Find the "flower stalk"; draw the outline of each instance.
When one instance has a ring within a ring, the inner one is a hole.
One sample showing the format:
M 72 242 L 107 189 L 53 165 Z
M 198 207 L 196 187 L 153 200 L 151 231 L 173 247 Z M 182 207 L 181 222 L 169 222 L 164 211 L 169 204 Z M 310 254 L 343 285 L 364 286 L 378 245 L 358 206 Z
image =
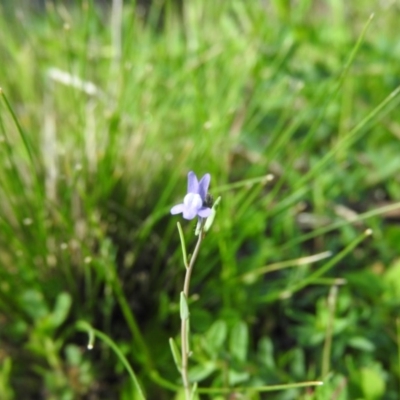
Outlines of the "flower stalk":
M 185 219 L 190 220 L 197 217 L 198 221 L 196 229 L 197 241 L 192 255 L 188 257 L 183 231 L 179 221 L 177 225 L 181 243 L 185 273 L 184 283 L 180 298 L 181 336 L 181 355 L 179 359 L 173 339 L 170 339 L 171 350 L 176 364 L 182 378 L 185 396 L 185 400 L 192 400 L 197 387 L 195 383 L 192 388 L 189 378 L 189 358 L 191 353 L 189 344 L 190 328 L 190 315 L 188 303 L 191 277 L 196 260 L 200 251 L 201 245 L 207 231 L 213 222 L 215 215 L 215 209 L 211 208 L 212 204 L 209 200 L 208 188 L 210 183 L 210 174 L 205 174 L 199 182 L 194 172 L 190 171 L 188 174 L 188 180 L 187 193 L 182 203 L 174 206 L 171 210 L 171 214 L 177 214 L 182 213 Z M 211 217 L 211 223 L 207 223 L 208 217 Z
M 188 369 L 190 353 L 189 338 L 189 319 L 190 315 L 187 302 L 189 295 L 190 282 L 193 269 L 196 260 L 199 253 L 202 241 L 204 237 L 203 228 L 201 227 L 195 249 L 190 259 L 189 263 L 185 264 L 185 270 L 186 270 L 183 290 L 181 293 L 181 369 L 181 373 L 185 394 L 186 400 L 191 399 L 191 387 L 189 379 Z

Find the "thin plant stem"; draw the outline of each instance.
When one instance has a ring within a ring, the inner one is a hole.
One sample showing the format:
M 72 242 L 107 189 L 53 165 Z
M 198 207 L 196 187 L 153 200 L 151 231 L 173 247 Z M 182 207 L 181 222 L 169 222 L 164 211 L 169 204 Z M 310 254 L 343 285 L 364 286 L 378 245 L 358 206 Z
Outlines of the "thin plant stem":
M 400 318 L 397 318 L 396 321 L 396 330 L 397 338 L 398 356 L 398 361 L 399 371 L 400 369 Z M 399 397 L 400 395 L 400 384 L 399 386 Z
M 186 400 L 190 400 L 190 385 L 188 373 L 188 351 L 189 353 L 187 336 L 188 336 L 188 319 L 182 319 L 181 324 L 181 351 L 182 357 L 181 374 L 184 388 L 185 392 L 185 396 Z
M 0 94 L 13 120 L 23 142 L 28 156 L 32 165 L 35 170 L 36 173 L 37 171 L 37 164 L 31 142 L 28 137 L 28 136 L 22 128 L 16 115 L 7 97 L 1 88 L 0 89 Z M 37 174 L 35 174 L 36 179 L 37 178 Z
M 359 214 L 353 219 L 351 221 L 347 220 L 341 220 L 319 229 L 317 229 L 307 234 L 301 235 L 301 236 L 289 241 L 281 247 L 285 250 L 305 241 L 316 237 L 340 228 L 346 226 L 367 220 L 374 217 L 383 215 L 400 209 L 400 202 L 396 202 L 391 204 L 375 208 L 364 213 Z
M 93 328 L 90 324 L 85 321 L 79 321 L 76 323 L 76 327 L 78 330 L 85 331 L 89 334 L 89 340 L 88 349 L 93 349 L 94 343 L 94 336 L 96 336 L 104 342 L 109 345 L 121 362 L 127 371 L 130 376 L 137 398 L 141 400 L 145 400 L 145 397 L 135 373 L 130 365 L 128 361 L 116 343 L 108 336 L 102 332 L 98 330 Z
M 337 298 L 338 287 L 335 285 L 331 287 L 328 297 L 328 313 L 329 313 L 324 346 L 323 351 L 321 372 L 322 376 L 322 380 L 326 378 L 329 372 L 330 364 L 330 359 L 332 343 L 333 328 L 335 315 L 335 311 Z
M 341 251 L 336 255 L 332 258 L 328 262 L 305 278 L 297 282 L 292 284 L 289 288 L 281 292 L 277 292 L 275 291 L 265 295 L 261 298 L 265 302 L 269 302 L 273 301 L 278 298 L 287 298 L 291 296 L 296 292 L 309 285 L 313 284 L 317 281 L 328 271 L 348 254 L 362 242 L 367 237 L 371 236 L 373 232 L 371 229 L 366 229 L 361 235 L 356 238 Z
M 181 369 L 181 374 L 184 388 L 185 392 L 185 396 L 186 400 L 190 400 L 191 396 L 190 384 L 189 380 L 188 371 L 188 360 L 190 351 L 189 346 L 189 315 L 185 318 L 181 318 L 181 356 L 182 360 Z M 185 264 L 186 271 L 184 283 L 183 294 L 184 298 L 187 300 L 189 296 L 190 281 L 194 265 L 197 257 L 199 253 L 202 241 L 204 237 L 203 232 L 203 227 L 201 227 L 198 235 L 198 239 L 193 253 L 188 264 Z
M 198 236 L 198 241 L 197 241 L 195 249 L 192 256 L 190 257 L 190 261 L 188 266 L 186 266 L 186 272 L 184 284 L 184 288 L 183 292 L 185 295 L 187 299 L 189 295 L 189 289 L 191 276 L 194 264 L 198 255 L 203 238 L 204 238 L 203 233 L 203 228 L 201 228 L 201 229 Z
M 285 384 L 264 386 L 244 387 L 236 387 L 233 389 L 232 387 L 224 388 L 199 388 L 197 392 L 205 394 L 211 393 L 214 394 L 221 394 L 233 392 L 237 393 L 242 392 L 255 392 L 259 393 L 292 389 L 297 388 L 316 386 L 322 386 L 324 382 L 322 381 L 308 381 L 304 382 Z
M 372 235 L 372 229 L 366 229 L 362 234 L 355 239 L 347 246 L 327 263 L 304 279 L 296 283 L 290 288 L 290 292 L 293 293 L 301 289 L 309 284 L 314 280 L 325 274 L 329 270 L 340 260 L 349 253 L 363 241 L 367 237 Z

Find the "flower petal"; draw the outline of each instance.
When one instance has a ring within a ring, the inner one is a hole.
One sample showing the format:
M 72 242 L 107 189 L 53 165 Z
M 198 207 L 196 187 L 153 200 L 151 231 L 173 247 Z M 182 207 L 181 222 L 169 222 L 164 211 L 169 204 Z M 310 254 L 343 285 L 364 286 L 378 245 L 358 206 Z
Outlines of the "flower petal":
M 199 183 L 196 174 L 192 171 L 191 170 L 188 174 L 188 188 L 187 193 L 198 193 L 199 191 Z
M 198 193 L 202 199 L 204 201 L 206 198 L 211 178 L 210 174 L 208 173 L 201 178 L 199 185 Z
M 176 214 L 183 213 L 185 208 L 184 204 L 178 204 L 171 208 L 170 212 L 172 212 L 170 213 L 174 215 Z
M 210 209 L 212 208 L 204 207 L 199 210 L 198 210 L 197 214 L 202 218 L 208 218 L 206 217 L 210 216 L 212 210 Z
M 197 213 L 197 210 L 192 208 L 185 207 L 185 209 L 183 211 L 183 218 L 189 220 L 190 220 L 196 217 Z
M 188 193 L 185 197 L 183 203 L 185 207 L 193 209 L 197 211 L 198 210 L 203 207 L 203 202 L 199 194 L 195 193 Z

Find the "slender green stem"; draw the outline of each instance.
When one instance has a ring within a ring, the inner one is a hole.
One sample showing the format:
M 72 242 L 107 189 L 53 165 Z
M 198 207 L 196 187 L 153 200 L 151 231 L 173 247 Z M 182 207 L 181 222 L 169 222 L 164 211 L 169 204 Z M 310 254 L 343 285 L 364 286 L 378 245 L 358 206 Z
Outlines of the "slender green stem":
M 32 148 L 31 142 L 29 141 L 27 136 L 22 128 L 14 111 L 5 94 L 1 88 L 0 89 L 0 94 L 2 97 L 7 109 L 9 112 L 13 120 L 22 139 L 29 158 L 34 168 L 38 168 L 37 167 L 36 161 L 34 157 L 34 152 Z
M 322 379 L 325 379 L 329 372 L 330 364 L 330 358 L 332 342 L 333 327 L 335 315 L 336 302 L 337 298 L 338 287 L 335 285 L 331 287 L 328 298 L 328 310 L 329 314 L 326 332 L 322 358 L 322 368 L 321 366 Z
M 196 390 L 200 393 L 220 393 L 241 392 L 266 392 L 284 390 L 296 388 L 306 387 L 313 386 L 319 386 L 323 385 L 323 381 L 309 381 L 305 382 L 301 382 L 297 383 L 276 385 L 264 386 L 247 387 L 225 388 L 199 388 Z
M 340 260 L 349 253 L 363 241 L 368 236 L 372 235 L 372 229 L 367 229 L 359 236 L 355 239 L 345 248 L 334 257 L 322 267 L 315 271 L 306 278 L 299 282 L 295 284 L 290 288 L 290 292 L 294 293 L 299 290 L 311 283 L 317 278 L 323 275 L 333 267 Z
M 185 396 L 186 400 L 190 400 L 190 385 L 188 373 L 188 361 L 189 353 L 188 342 L 187 338 L 189 333 L 188 330 L 188 319 L 182 319 L 181 322 L 181 360 L 182 358 L 181 373 L 182 379 L 185 392 Z
M 360 131 L 365 128 L 391 103 L 400 95 L 400 86 L 399 86 L 394 90 L 377 106 L 358 123 L 354 128 L 350 130 L 346 137 L 339 142 L 318 161 L 312 168 L 297 181 L 297 187 L 301 188 L 309 182 L 314 176 L 318 174 L 327 163 L 339 152 L 353 144 L 359 137 Z
M 238 277 L 234 277 L 233 279 L 242 281 L 243 282 L 249 281 L 253 281 L 261 275 L 264 275 L 271 272 L 281 270 L 289 267 L 293 267 L 311 264 L 332 256 L 332 252 L 328 251 L 323 252 L 309 256 L 273 263 L 254 270 L 249 273 L 246 273 Z
M 187 268 L 186 267 L 186 272 L 184 284 L 184 289 L 183 291 L 187 299 L 189 295 L 189 289 L 191 276 L 194 265 L 195 262 L 198 255 L 203 238 L 204 238 L 203 233 L 203 228 L 201 228 L 198 237 L 198 241 L 197 241 L 195 249 L 192 256 L 191 256 L 189 264 Z
M 291 240 L 282 246 L 282 249 L 285 250 L 294 246 L 298 244 L 332 231 L 340 228 L 344 226 L 348 226 L 355 223 L 367 220 L 367 219 L 382 215 L 400 209 L 400 202 L 396 202 L 391 204 L 376 208 L 363 213 L 359 214 L 353 219 L 351 221 L 347 220 L 341 220 L 319 229 L 314 230 L 307 234 L 302 235 Z
M 400 369 L 400 318 L 397 318 L 396 321 L 396 329 L 397 339 L 398 357 L 398 361 L 399 371 Z M 399 387 L 399 397 L 400 395 L 400 385 Z
M 191 392 L 189 379 L 188 372 L 188 360 L 190 351 L 189 346 L 189 315 L 185 318 L 181 318 L 181 374 L 185 392 L 185 396 L 186 400 L 190 400 L 191 396 Z M 201 244 L 204 237 L 203 230 L 203 226 L 201 226 L 198 236 L 196 246 L 188 264 L 185 265 L 186 269 L 183 292 L 183 296 L 187 301 L 189 294 L 190 280 L 195 262 L 200 250 Z
M 91 349 L 93 348 L 93 336 L 96 336 L 110 346 L 122 363 L 128 372 L 132 380 L 133 385 L 138 395 L 138 399 L 145 400 L 145 397 L 135 374 L 128 361 L 121 351 L 117 345 L 112 339 L 102 332 L 98 330 L 93 328 L 90 324 L 84 321 L 79 321 L 76 325 L 77 330 L 82 330 L 88 332 L 89 336 L 89 343 L 88 348 Z
M 325 264 L 323 266 L 312 273 L 304 279 L 292 285 L 286 290 L 283 292 L 273 292 L 262 297 L 263 302 L 270 302 L 278 298 L 286 298 L 294 293 L 311 284 L 313 284 L 332 268 L 335 265 L 348 254 L 364 240 L 368 236 L 372 235 L 372 229 L 366 229 L 361 235 L 356 238 L 341 251 L 337 255 L 333 257 Z

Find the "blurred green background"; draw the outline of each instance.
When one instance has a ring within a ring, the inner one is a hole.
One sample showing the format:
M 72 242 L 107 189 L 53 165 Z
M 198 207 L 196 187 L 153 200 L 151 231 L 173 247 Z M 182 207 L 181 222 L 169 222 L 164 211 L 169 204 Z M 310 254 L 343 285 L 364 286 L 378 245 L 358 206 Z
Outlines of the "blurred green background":
M 223 197 L 213 229 L 206 237 L 192 279 L 190 302 L 192 339 L 191 378 L 199 383 L 199 399 L 349 400 L 399 399 L 400 387 L 400 262 L 398 251 L 400 240 L 400 118 L 398 110 L 400 87 L 399 1 L 298 0 L 156 1 L 150 3 L 127 1 L 94 2 L 84 1 L 48 1 L 37 7 L 23 1 L 3 2 L 0 8 L 0 377 L 0 399 L 135 399 L 137 395 L 123 364 L 107 343 L 96 339 L 93 350 L 87 350 L 88 338 L 79 321 L 87 322 L 113 340 L 131 364 L 148 399 L 181 399 L 180 378 L 170 353 L 168 337 L 180 338 L 179 294 L 182 289 L 184 273 L 176 224 L 180 217 L 168 215 L 171 206 L 183 200 L 188 170 L 211 174 L 211 194 Z M 321 379 L 324 386 L 265 392 L 259 387 Z M 195 243 L 195 222 L 182 221 L 189 250 Z M 215 388 L 229 388 L 219 395 Z

